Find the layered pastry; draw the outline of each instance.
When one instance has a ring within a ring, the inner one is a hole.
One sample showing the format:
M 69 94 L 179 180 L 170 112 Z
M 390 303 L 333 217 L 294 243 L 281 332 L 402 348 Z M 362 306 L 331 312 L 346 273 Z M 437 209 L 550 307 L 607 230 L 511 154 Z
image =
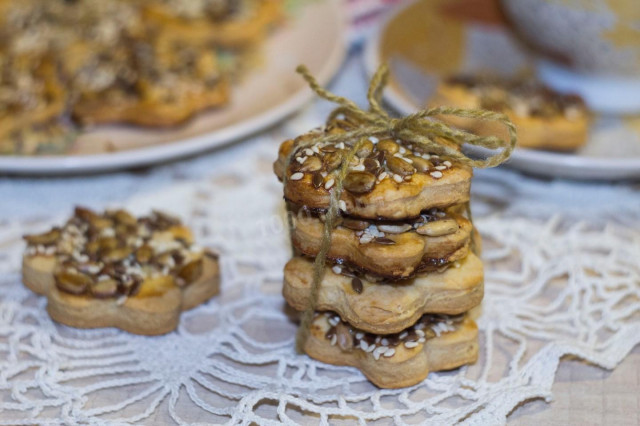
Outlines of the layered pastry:
M 388 388 L 408 386 L 422 381 L 430 371 L 450 369 L 476 360 L 478 347 L 476 325 L 467 313 L 481 302 L 483 295 L 483 269 L 481 260 L 472 252 L 473 226 L 466 212 L 472 169 L 458 160 L 431 151 L 424 145 L 381 134 L 356 138 L 339 138 L 363 125 L 357 118 L 338 115 L 323 128 L 284 142 L 274 165 L 275 174 L 284 182 L 284 197 L 291 215 L 291 235 L 294 257 L 285 265 L 283 294 L 288 304 L 298 311 L 315 311 L 302 349 L 310 356 L 329 364 L 356 366 L 377 386 Z M 340 187 L 341 192 L 325 252 L 326 227 L 333 194 Z M 325 263 L 319 272 L 313 260 L 322 254 Z M 321 277 L 314 292 L 318 272 Z M 355 154 L 346 162 L 350 152 Z
M 3 70 L 0 85 L 0 154 L 66 153 L 82 125 L 110 123 L 124 123 L 149 127 L 178 126 L 202 111 L 227 105 L 231 98 L 231 82 L 239 79 L 256 63 L 254 59 L 268 32 L 283 19 L 283 0 L 75 0 L 27 0 L 19 2 L 0 0 L 0 61 Z
M 583 145 L 587 138 L 591 117 L 582 99 L 576 95 L 567 95 L 556 92 L 532 80 L 520 79 L 513 80 L 467 75 L 456 75 L 443 80 L 438 86 L 434 95 L 429 102 L 430 106 L 449 106 L 472 109 L 482 109 L 505 113 L 516 126 L 518 133 L 518 143 L 519 147 L 565 151 L 575 150 Z M 494 123 L 461 117 L 443 116 L 439 118 L 444 122 L 480 135 L 494 135 L 505 137 L 505 132 Z
M 99 214 L 84 208 L 76 208 L 74 216 L 61 227 L 56 227 L 43 234 L 24 236 L 27 246 L 23 259 L 23 283 L 31 290 L 48 298 L 47 310 L 52 319 L 66 325 L 82 328 L 115 327 L 137 334 L 153 335 L 170 332 L 177 327 L 181 311 L 190 309 L 208 300 L 219 292 L 219 272 L 217 255 L 195 245 L 191 231 L 177 219 L 158 211 L 147 217 L 136 218 L 124 210 L 114 210 Z

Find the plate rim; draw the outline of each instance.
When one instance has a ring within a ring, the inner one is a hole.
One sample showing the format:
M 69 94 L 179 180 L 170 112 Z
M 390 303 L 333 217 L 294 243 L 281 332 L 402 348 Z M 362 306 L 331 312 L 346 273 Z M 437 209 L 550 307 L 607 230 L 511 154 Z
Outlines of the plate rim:
M 162 144 L 109 153 L 62 156 L 0 156 L 0 175 L 17 175 L 30 176 L 92 174 L 149 166 L 155 164 L 178 160 L 202 152 L 215 150 L 248 138 L 269 127 L 279 123 L 299 110 L 314 98 L 314 93 L 305 85 L 292 94 L 282 102 L 259 114 L 212 131 Z M 337 73 L 346 56 L 347 46 L 345 39 L 348 18 L 340 6 L 339 0 L 328 0 L 327 3 L 335 16 L 338 30 L 337 41 L 316 77 L 321 84 L 326 85 Z
M 585 180 L 604 180 L 632 178 L 640 178 L 640 159 L 631 159 L 620 157 L 597 158 L 577 156 L 573 154 L 558 153 L 521 148 L 516 148 L 505 165 L 540 175 L 577 178 Z M 373 75 L 381 62 L 380 53 L 380 39 L 384 30 L 388 27 L 389 22 L 396 18 L 400 13 L 416 5 L 418 1 L 413 1 L 388 13 L 366 42 L 363 57 L 364 67 L 369 78 Z M 415 112 L 418 107 L 391 84 L 384 89 L 383 100 L 389 104 L 393 109 L 402 114 L 410 114 Z M 536 164 L 550 168 L 562 167 L 566 169 L 560 173 L 546 172 L 532 169 Z M 596 172 L 591 175 L 584 175 L 590 171 Z

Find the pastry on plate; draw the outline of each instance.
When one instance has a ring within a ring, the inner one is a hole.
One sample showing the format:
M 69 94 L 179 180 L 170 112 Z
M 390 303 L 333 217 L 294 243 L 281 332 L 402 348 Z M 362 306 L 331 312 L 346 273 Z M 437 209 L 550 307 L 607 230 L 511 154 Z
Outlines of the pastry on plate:
M 267 36 L 268 30 L 284 16 L 284 0 L 161 0 L 159 1 L 145 1 L 142 11 L 145 22 L 159 27 L 182 39 L 198 43 L 207 42 L 217 46 L 236 49 L 256 44 L 260 42 Z
M 217 256 L 195 245 L 190 230 L 173 217 L 156 211 L 148 217 L 136 218 L 124 210 L 115 210 L 99 214 L 84 208 L 76 208 L 74 216 L 61 227 L 56 227 L 43 234 L 24 236 L 27 246 L 23 259 L 23 283 L 33 291 L 48 298 L 47 311 L 53 320 L 66 325 L 82 328 L 116 327 L 135 334 L 153 335 L 168 333 L 177 327 L 181 311 L 190 309 L 208 300 L 219 292 L 219 270 Z
M 452 106 L 471 109 L 486 109 L 507 114 L 518 130 L 518 146 L 528 148 L 569 151 L 579 148 L 586 142 L 591 116 L 580 96 L 560 94 L 532 80 L 518 79 L 514 80 L 465 75 L 458 75 L 443 80 L 438 86 L 434 95 L 429 102 L 429 106 Z M 482 135 L 493 134 L 504 137 L 504 130 L 492 123 L 462 117 L 442 116 L 441 120 L 457 127 Z
M 93 124 L 120 122 L 153 127 L 173 126 L 184 122 L 200 111 L 227 103 L 230 95 L 228 80 L 219 70 L 215 52 L 205 46 L 197 46 L 177 40 L 167 45 L 144 39 L 130 41 L 134 49 L 117 48 L 96 56 L 76 73 L 76 84 L 77 100 L 73 105 L 72 116 L 82 123 Z
M 424 380 L 430 372 L 453 369 L 462 365 L 475 362 L 478 356 L 478 340 L 476 324 L 464 315 L 455 316 L 425 315 L 411 326 L 397 333 L 381 335 L 364 332 L 341 320 L 339 316 L 331 312 L 320 312 L 315 315 L 304 349 L 310 356 L 323 362 L 335 365 L 344 365 L 357 367 L 374 384 L 383 388 L 400 388 L 414 385 Z
M 419 275 L 410 279 L 393 282 L 361 275 L 342 265 L 328 264 L 320 284 L 315 308 L 320 311 L 331 310 L 355 327 L 369 332 L 382 334 L 395 333 L 413 324 L 424 314 L 458 314 L 463 313 L 479 305 L 483 297 L 483 266 L 479 258 L 473 254 L 469 254 L 466 258 L 442 270 Z M 309 298 L 313 276 L 313 263 L 309 258 L 295 257 L 285 265 L 284 273 L 283 294 L 288 304 L 297 310 L 304 311 L 309 305 Z

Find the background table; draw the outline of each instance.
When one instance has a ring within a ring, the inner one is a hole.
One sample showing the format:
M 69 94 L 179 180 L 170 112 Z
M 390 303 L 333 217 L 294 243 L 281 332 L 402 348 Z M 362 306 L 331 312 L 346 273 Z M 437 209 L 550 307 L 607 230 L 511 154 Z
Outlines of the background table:
M 300 114 L 254 138 L 193 158 L 152 168 L 103 175 L 56 178 L 0 178 L 0 225 L 38 223 L 71 213 L 73 206 L 77 204 L 99 209 L 109 206 L 125 206 L 131 200 L 174 187 L 176 183 L 188 184 L 206 181 L 221 170 L 241 161 L 258 150 L 270 150 L 275 158 L 279 141 L 321 124 L 331 106 L 323 102 L 316 102 Z M 477 171 L 473 186 L 473 203 L 477 217 L 489 217 L 497 213 L 508 216 L 526 215 L 544 220 L 557 214 L 570 222 L 584 221 L 597 224 L 608 221 L 635 231 L 640 223 L 640 188 L 637 183 L 599 183 L 541 180 L 502 168 L 495 170 Z M 636 349 L 612 372 L 576 360 L 562 360 L 553 387 L 553 403 L 538 400 L 521 405 L 508 417 L 516 424 L 640 424 L 640 350 Z M 355 50 L 332 85 L 333 91 L 353 99 L 360 104 L 365 104 L 366 81 L 360 58 L 360 52 Z M 152 417 L 149 421 L 168 420 L 161 417 Z M 638 258 L 630 260 L 638 263 Z

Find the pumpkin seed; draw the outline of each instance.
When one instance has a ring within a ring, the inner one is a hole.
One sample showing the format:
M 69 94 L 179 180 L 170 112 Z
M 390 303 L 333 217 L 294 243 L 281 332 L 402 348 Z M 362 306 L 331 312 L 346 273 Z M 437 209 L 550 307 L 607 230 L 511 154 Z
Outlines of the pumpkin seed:
M 383 151 L 388 154 L 392 155 L 398 152 L 399 150 L 399 145 L 395 142 L 394 141 L 389 139 L 386 139 L 379 142 L 378 141 L 377 148 L 379 151 Z
M 413 174 L 415 171 L 415 169 L 412 165 L 398 157 L 389 157 L 386 162 L 387 166 L 392 172 L 401 176 L 407 176 Z
M 445 219 L 437 221 L 428 222 L 418 227 L 415 231 L 419 234 L 434 237 L 438 237 L 451 234 L 458 230 L 458 226 L 457 222 L 453 219 Z
M 93 281 L 90 276 L 77 272 L 61 271 L 55 274 L 55 281 L 57 288 L 64 292 L 79 295 L 85 293 Z
M 203 271 L 203 259 L 198 259 L 190 262 L 183 267 L 178 273 L 178 277 L 183 280 L 185 284 L 189 284 L 197 280 L 202 275 Z
M 376 179 L 375 175 L 368 172 L 362 171 L 355 171 L 348 174 L 345 178 L 343 184 L 344 188 L 348 191 L 355 194 L 362 194 L 367 193 L 371 191 L 375 185 Z

